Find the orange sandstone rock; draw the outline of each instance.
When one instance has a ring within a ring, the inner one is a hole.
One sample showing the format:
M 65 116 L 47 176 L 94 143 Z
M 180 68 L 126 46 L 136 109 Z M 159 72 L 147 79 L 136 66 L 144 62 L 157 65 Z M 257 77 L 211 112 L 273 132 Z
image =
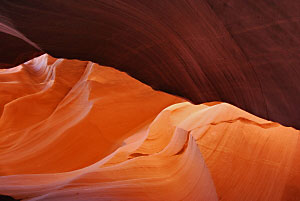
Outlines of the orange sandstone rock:
M 0 194 L 31 201 L 44 200 L 64 201 L 69 200 L 126 200 L 130 201 L 151 200 L 198 200 L 209 201 L 224 200 L 228 201 L 253 200 L 300 200 L 300 142 L 298 130 L 259 118 L 229 104 L 218 102 L 194 105 L 176 97 L 157 91 L 112 68 L 100 66 L 94 63 L 72 60 L 56 59 L 44 55 L 13 69 L 0 71 L 0 85 L 5 87 L 0 94 L 3 111 L 0 121 Z

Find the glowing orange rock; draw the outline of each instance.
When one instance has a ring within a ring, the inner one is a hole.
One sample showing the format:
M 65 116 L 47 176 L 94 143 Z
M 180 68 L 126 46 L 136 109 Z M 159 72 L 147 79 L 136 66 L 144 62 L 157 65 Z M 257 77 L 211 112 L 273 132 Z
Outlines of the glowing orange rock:
M 132 134 L 133 130 L 152 120 L 163 108 L 181 99 L 169 95 L 154 91 L 149 87 L 137 81 L 125 74 L 107 67 L 101 67 L 92 63 L 58 59 L 51 65 L 47 67 L 47 54 L 15 70 L 18 72 L 12 73 L 16 80 L 20 77 L 38 83 L 31 83 L 31 87 L 22 86 L 23 94 L 18 94 L 6 104 L 0 122 L 1 149 L 0 160 L 0 173 L 5 175 L 9 174 L 48 173 L 71 171 L 94 163 L 113 151 L 121 145 L 124 138 Z M 15 94 L 16 86 L 6 87 L 4 95 Z
M 36 200 L 149 200 L 201 200 L 205 201 L 226 200 L 230 201 L 249 200 L 298 200 L 300 185 L 300 146 L 299 131 L 257 117 L 228 104 L 218 102 L 194 105 L 176 97 L 156 91 L 123 73 L 108 67 L 103 67 L 93 63 L 73 60 L 55 59 L 44 55 L 30 62 L 10 70 L 0 70 L 0 85 L 7 87 L 1 91 L 3 113 L 0 120 L 0 194 L 12 196 L 17 199 Z

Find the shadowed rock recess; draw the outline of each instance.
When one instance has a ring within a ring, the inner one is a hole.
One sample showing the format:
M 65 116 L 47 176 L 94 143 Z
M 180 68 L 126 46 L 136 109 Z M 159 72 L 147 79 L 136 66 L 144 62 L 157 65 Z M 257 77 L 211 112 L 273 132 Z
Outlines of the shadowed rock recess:
M 7 0 L 0 0 L 0 63 L 2 68 L 8 68 L 22 63 L 45 52 L 55 57 L 86 60 L 127 72 L 131 76 L 156 89 L 183 97 L 197 104 L 212 101 L 221 101 L 229 103 L 260 117 L 300 129 L 300 67 L 300 1 L 294 0 L 183 0 L 72 0 L 65 1 L 57 0 L 46 1 L 32 0 L 21 1 Z

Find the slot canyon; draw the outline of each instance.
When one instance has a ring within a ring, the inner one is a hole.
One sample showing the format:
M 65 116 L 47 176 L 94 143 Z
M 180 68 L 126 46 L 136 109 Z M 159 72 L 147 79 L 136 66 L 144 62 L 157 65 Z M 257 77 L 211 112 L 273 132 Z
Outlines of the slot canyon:
M 120 0 L 0 0 L 0 201 L 116 201 L 300 201 L 300 196 L 300 28 L 300 1 L 292 0 Z

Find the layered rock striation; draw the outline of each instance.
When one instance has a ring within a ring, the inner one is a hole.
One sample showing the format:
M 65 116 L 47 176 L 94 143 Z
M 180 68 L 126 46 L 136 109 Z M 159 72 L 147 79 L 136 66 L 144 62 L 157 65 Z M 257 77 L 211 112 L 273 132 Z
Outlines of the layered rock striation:
M 298 106 L 300 101 L 299 63 L 300 25 L 300 2 L 293 0 L 278 1 L 274 0 L 246 1 L 236 0 L 189 0 L 185 1 L 163 0 L 156 1 L 124 0 L 98 0 L 41 1 L 33 0 L 22 1 L 0 0 L 0 41 L 1 45 L 0 58 L 1 67 L 12 67 L 45 52 L 58 58 L 77 59 L 91 61 L 106 66 L 110 66 L 126 72 L 135 78 L 149 85 L 154 88 L 186 98 L 196 104 L 214 101 L 222 101 L 232 104 L 257 116 L 299 129 L 300 110 Z

